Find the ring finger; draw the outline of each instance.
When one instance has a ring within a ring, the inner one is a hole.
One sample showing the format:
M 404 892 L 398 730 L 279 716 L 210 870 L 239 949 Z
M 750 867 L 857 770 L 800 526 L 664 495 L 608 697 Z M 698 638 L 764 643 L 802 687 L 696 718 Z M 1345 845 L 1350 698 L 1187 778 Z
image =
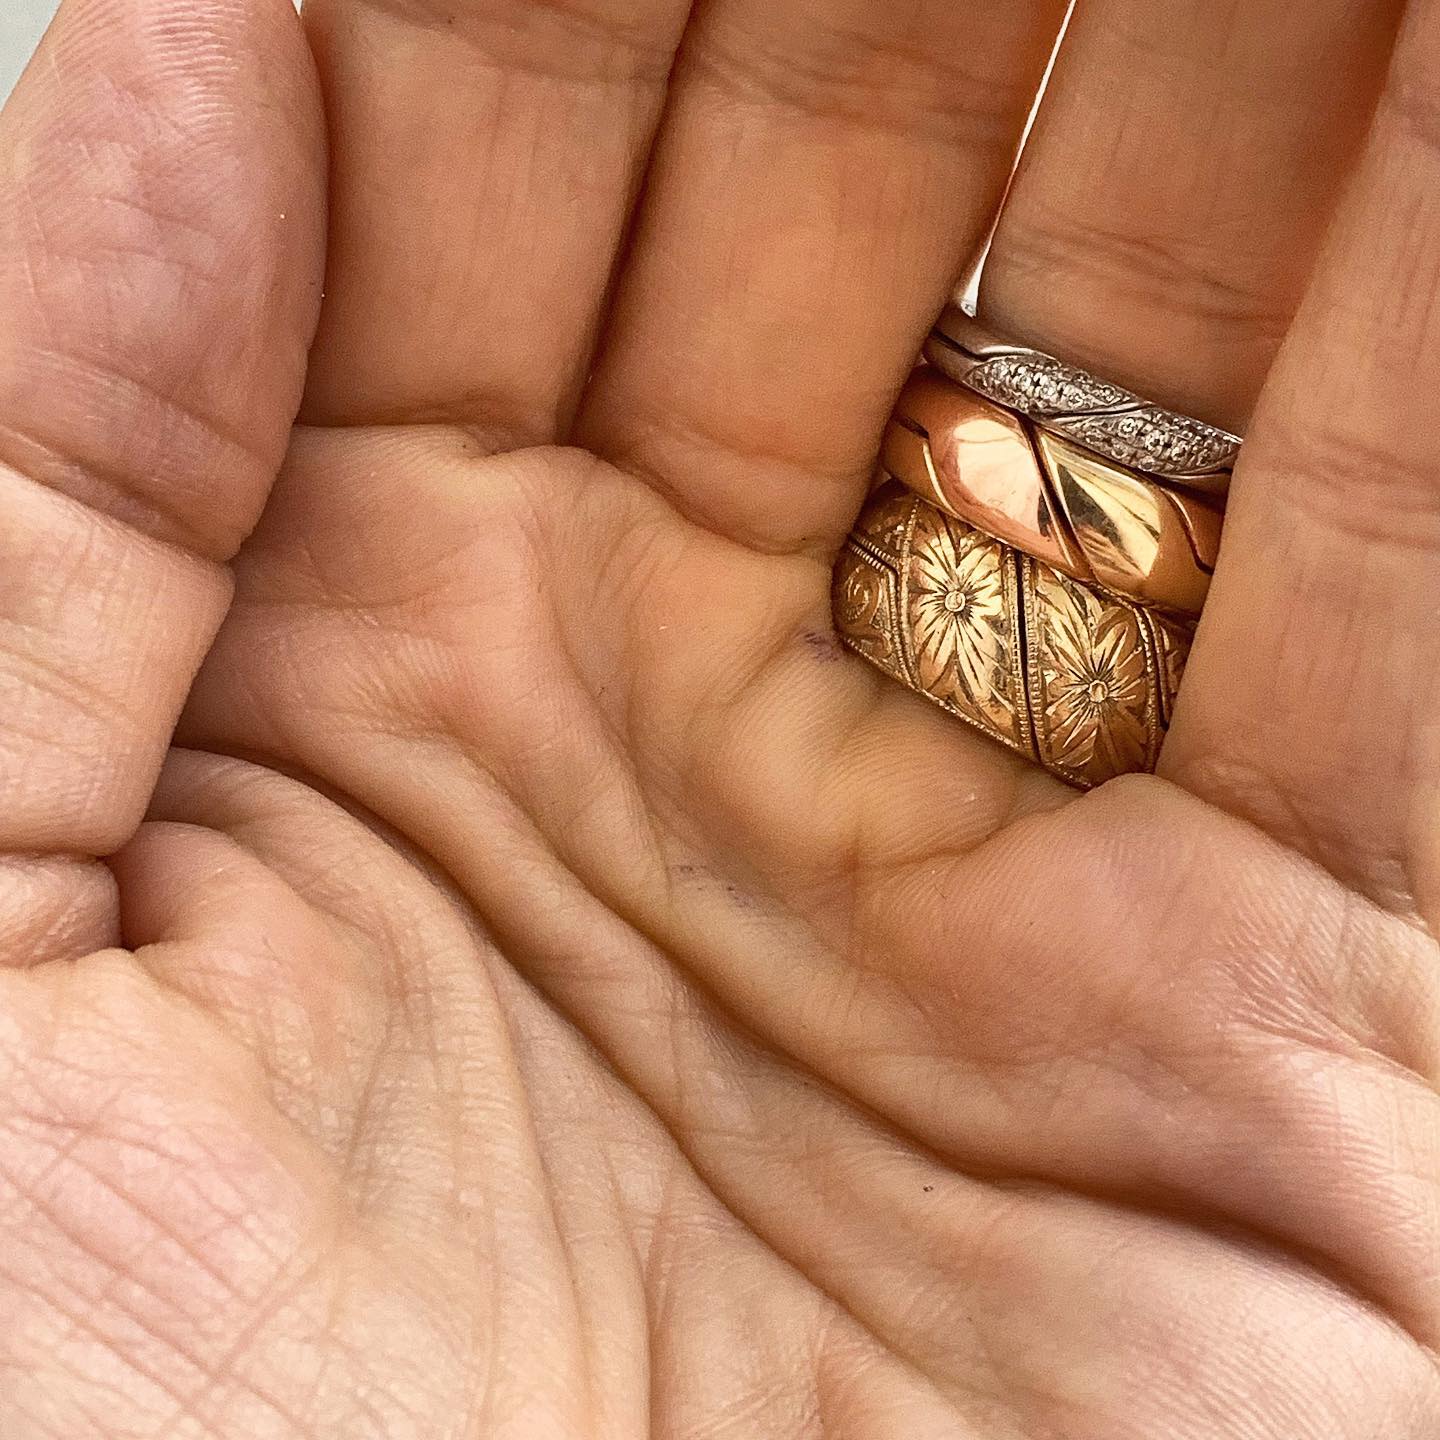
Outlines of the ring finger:
M 1398 0 L 1322 0 L 1299 8 L 1285 0 L 1198 6 L 1187 0 L 1081 0 L 996 239 L 982 289 L 982 316 L 997 328 L 1187 413 L 1236 430 L 1243 427 L 1298 302 L 1343 175 L 1369 122 L 1393 38 Z

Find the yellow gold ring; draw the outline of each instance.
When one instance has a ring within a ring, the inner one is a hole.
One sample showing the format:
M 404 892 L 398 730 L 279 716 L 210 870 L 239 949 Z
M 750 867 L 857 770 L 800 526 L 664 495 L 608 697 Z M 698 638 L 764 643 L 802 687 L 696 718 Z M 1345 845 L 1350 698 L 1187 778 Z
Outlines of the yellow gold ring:
M 1089 586 L 938 509 L 896 481 L 887 481 L 872 494 L 837 564 L 834 587 L 834 612 L 842 642 L 884 672 L 1072 785 L 1088 788 L 1120 774 L 1154 769 L 1191 640 L 1189 623 Z

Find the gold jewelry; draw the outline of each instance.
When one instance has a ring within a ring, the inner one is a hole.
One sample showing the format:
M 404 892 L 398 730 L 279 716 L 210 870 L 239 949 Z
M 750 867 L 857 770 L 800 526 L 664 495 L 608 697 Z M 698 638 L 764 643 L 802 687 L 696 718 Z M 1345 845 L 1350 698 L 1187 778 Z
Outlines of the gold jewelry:
M 1157 477 L 1220 496 L 1225 493 L 1242 442 L 1239 437 L 1201 421 L 1168 410 L 1045 353 L 1001 338 L 953 304 L 940 317 L 925 347 L 925 358 L 951 379 L 1106 458 Z
M 1183 615 L 1198 615 L 1205 601 L 1218 552 L 1224 514 L 1201 497 L 1166 486 L 1114 460 L 1096 454 L 951 381 L 928 366 L 915 371 L 901 395 L 883 441 L 882 468 L 947 513 L 1077 579 Z
M 1190 642 L 1190 625 L 1091 587 L 965 524 L 890 479 L 872 494 L 837 564 L 834 588 L 835 619 L 843 643 L 892 677 L 1075 786 L 1087 788 L 1123 773 L 1154 768 Z

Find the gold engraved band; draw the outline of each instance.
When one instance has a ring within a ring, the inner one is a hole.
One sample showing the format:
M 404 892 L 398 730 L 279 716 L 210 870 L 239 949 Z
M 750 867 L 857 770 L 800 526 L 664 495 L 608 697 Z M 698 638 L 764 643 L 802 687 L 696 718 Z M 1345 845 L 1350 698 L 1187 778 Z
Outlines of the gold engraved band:
M 1091 452 L 1064 435 L 1053 433 L 925 366 L 915 372 L 901 395 L 883 441 L 881 464 L 888 473 L 951 515 L 1077 579 L 1182 615 L 1197 616 L 1204 605 L 1219 548 L 1224 513 L 1207 498 L 1165 485 L 1118 462 Z
M 1120 774 L 1154 769 L 1191 639 L 1190 624 L 1104 592 L 1003 543 L 930 504 L 893 479 L 873 492 L 837 564 L 833 607 L 843 643 L 895 679 L 1073 785 L 1088 789 Z
M 1217 427 L 1164 408 L 1052 356 L 994 334 L 958 306 L 951 306 L 941 315 L 925 347 L 925 358 L 951 379 L 1106 458 L 1170 482 L 1224 496 L 1242 442 L 1239 437 Z

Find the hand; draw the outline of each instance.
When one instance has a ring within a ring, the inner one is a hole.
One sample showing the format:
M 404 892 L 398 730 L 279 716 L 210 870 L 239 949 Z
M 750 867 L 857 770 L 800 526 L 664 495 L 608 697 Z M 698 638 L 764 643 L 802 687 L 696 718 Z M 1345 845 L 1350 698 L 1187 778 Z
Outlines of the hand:
M 312 0 L 309 50 L 285 0 L 71 0 L 0 122 L 0 955 L 0 1431 L 7 1439 L 522 1440 L 1429 1440 L 1440 1426 L 1439 698 L 1440 2 L 1413 3 L 1371 128 L 1398 20 L 1396 4 L 1099 0 L 1083 8 L 995 249 L 986 309 L 1009 328 L 1217 421 L 1244 425 L 1286 330 L 1236 481 L 1224 556 L 1162 769 L 1077 799 L 837 650 L 829 620 L 829 566 L 862 501 L 880 427 L 928 324 L 988 220 L 1063 6 L 1056 0 L 710 0 L 686 26 L 686 0 Z

